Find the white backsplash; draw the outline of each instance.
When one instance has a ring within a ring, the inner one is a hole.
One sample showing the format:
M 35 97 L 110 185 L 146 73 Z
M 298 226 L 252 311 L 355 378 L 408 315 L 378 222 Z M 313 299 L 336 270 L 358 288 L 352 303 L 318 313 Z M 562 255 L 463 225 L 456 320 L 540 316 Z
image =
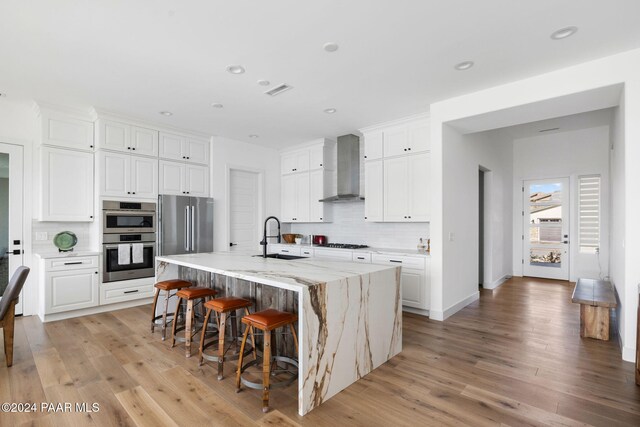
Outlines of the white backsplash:
M 334 203 L 331 208 L 333 209 L 333 223 L 295 224 L 290 224 L 290 232 L 303 235 L 314 234 L 326 235 L 330 243 L 342 243 L 365 244 L 372 247 L 406 249 L 416 249 L 420 238 L 430 238 L 430 232 L 429 223 L 377 223 L 364 221 L 364 201 L 358 202 Z
M 53 243 L 53 239 L 56 234 L 63 231 L 70 231 L 77 235 L 78 242 L 74 249 L 77 250 L 96 250 L 92 245 L 93 243 L 91 235 L 91 223 L 65 222 L 42 222 L 34 220 L 32 223 L 32 247 L 34 253 L 47 253 L 59 251 Z M 47 240 L 36 240 L 37 233 L 47 232 Z

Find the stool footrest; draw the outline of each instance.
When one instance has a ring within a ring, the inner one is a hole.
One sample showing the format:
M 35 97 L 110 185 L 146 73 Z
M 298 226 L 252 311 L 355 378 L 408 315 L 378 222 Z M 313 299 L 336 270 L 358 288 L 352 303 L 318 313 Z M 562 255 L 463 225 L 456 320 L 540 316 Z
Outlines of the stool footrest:
M 269 388 L 280 388 L 288 386 L 298 379 L 298 374 L 297 370 L 298 366 L 298 361 L 289 357 L 281 356 L 271 356 L 271 363 L 276 362 L 283 362 L 296 368 L 294 372 L 288 369 L 271 369 L 271 376 L 274 377 L 279 374 L 285 373 L 289 374 L 289 378 L 277 381 L 270 381 Z M 258 382 L 251 382 L 242 375 L 245 374 L 245 369 L 263 362 L 261 359 L 255 359 L 242 366 L 241 371 L 240 380 L 242 384 L 249 388 L 263 390 L 264 387 L 262 381 Z M 258 375 L 262 375 L 261 371 Z

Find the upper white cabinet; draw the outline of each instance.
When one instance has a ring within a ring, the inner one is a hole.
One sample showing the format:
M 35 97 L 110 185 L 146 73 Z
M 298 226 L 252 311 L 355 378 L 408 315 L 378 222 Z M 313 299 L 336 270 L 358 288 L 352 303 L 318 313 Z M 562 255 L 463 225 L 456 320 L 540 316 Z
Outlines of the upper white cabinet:
M 281 157 L 281 173 L 285 174 L 301 172 L 307 172 L 310 168 L 310 149 L 304 149 L 291 152 L 283 153 Z
M 100 119 L 97 123 L 97 134 L 98 148 L 106 150 L 134 153 L 138 155 L 143 155 L 157 157 L 158 153 L 158 131 L 139 127 L 114 121 Z
M 159 175 L 160 178 L 159 189 L 160 194 L 185 195 L 190 195 L 200 197 L 209 197 L 209 171 L 208 167 L 178 162 L 160 160 L 159 165 L 160 170 Z
M 281 215 L 283 222 L 330 222 L 330 207 L 326 203 L 320 202 L 330 190 L 333 159 L 335 142 L 323 139 L 322 142 L 291 150 L 286 151 L 281 154 Z
M 100 195 L 126 198 L 147 199 L 153 199 L 157 198 L 158 192 L 158 163 L 157 159 L 140 156 L 121 153 L 113 153 L 104 151 L 100 151 L 98 156 L 100 189 Z
M 159 139 L 159 157 L 162 159 L 183 161 L 191 163 L 195 163 L 209 165 L 209 141 L 197 139 L 169 133 L 160 132 Z
M 94 126 L 93 122 L 86 120 L 82 120 L 59 113 L 47 110 L 42 110 L 40 114 L 42 134 L 41 143 L 45 145 L 49 145 L 85 151 L 94 151 Z
M 39 215 L 39 221 L 89 222 L 93 221 L 94 169 L 93 153 L 43 146 L 39 148 L 40 166 L 40 189 L 41 193 Z
M 429 221 L 430 192 L 428 183 L 429 177 L 430 155 L 429 153 L 399 157 L 384 160 L 384 221 L 397 222 L 416 222 Z
M 369 161 L 365 162 L 364 166 L 365 180 L 365 221 L 372 222 L 380 222 L 384 220 L 383 201 L 383 187 L 384 183 L 383 168 L 383 161 L 381 160 Z
M 365 220 L 380 222 L 426 222 L 430 220 L 430 173 L 431 169 L 430 156 L 430 122 L 426 117 L 420 117 L 362 130 L 364 136 L 365 186 Z

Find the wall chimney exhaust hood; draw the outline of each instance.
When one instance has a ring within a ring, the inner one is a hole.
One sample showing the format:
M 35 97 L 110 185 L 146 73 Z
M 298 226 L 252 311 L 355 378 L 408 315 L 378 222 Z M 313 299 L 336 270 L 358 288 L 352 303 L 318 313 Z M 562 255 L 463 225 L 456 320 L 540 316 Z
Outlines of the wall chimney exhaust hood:
M 351 134 L 337 137 L 337 194 L 318 201 L 323 202 L 346 202 L 350 201 L 365 200 L 360 195 L 359 187 L 360 181 L 360 140 L 358 136 Z

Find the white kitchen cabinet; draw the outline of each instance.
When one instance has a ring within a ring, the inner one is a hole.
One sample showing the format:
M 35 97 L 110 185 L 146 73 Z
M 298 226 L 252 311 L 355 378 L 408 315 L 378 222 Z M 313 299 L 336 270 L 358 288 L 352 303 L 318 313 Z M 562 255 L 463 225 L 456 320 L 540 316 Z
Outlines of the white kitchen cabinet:
M 309 153 L 309 169 L 312 170 L 319 169 L 324 167 L 324 145 L 320 144 L 314 146 L 310 148 Z
M 390 157 L 407 154 L 411 154 L 425 152 L 430 150 L 430 126 L 428 121 L 422 120 L 385 129 L 383 132 L 384 157 Z
M 372 160 L 381 159 L 383 156 L 383 131 L 377 131 L 364 134 L 364 160 Z
M 39 150 L 40 162 L 40 196 L 39 221 L 82 222 L 93 222 L 94 168 L 94 153 L 50 147 L 41 146 Z
M 283 222 L 310 222 L 310 213 L 311 209 L 310 194 L 310 173 L 302 173 L 283 176 L 281 180 L 281 214 Z
M 324 183 L 325 175 L 323 169 L 315 170 L 309 173 L 310 184 L 309 195 L 310 193 L 309 201 L 310 207 L 309 222 L 324 222 L 326 217 L 325 212 L 326 207 L 324 202 L 318 201 L 324 198 Z
M 194 165 L 178 162 L 174 162 L 161 160 L 159 163 L 159 194 L 190 195 L 198 197 L 209 197 L 209 171 L 207 167 Z
M 159 141 L 159 156 L 161 159 L 174 160 L 179 160 L 191 163 L 196 163 L 205 165 L 209 165 L 209 141 L 185 137 L 184 136 L 160 132 Z
M 114 121 L 100 119 L 97 123 L 98 126 L 97 139 L 98 148 L 106 150 L 157 157 L 158 153 L 158 131 L 139 127 Z
M 352 261 L 353 253 L 352 251 L 344 250 L 339 250 L 324 248 L 314 248 L 314 258 L 317 258 L 333 260 Z
M 71 257 L 60 259 L 43 259 L 41 265 L 44 276 L 44 314 L 58 313 L 97 306 L 99 301 L 99 283 L 98 256 L 79 258 Z M 57 269 L 52 266 L 54 260 L 63 265 Z
M 384 160 L 383 172 L 384 178 L 384 222 L 422 222 L 429 221 L 430 195 L 429 187 L 430 155 L 429 153 L 398 157 Z
M 383 160 L 374 160 L 372 161 L 365 161 L 364 165 L 365 205 L 365 221 L 372 222 L 381 222 L 384 218 L 384 185 L 383 164 Z
M 310 149 L 303 149 L 290 152 L 283 153 L 281 157 L 281 172 L 283 175 L 292 173 L 301 172 L 305 172 L 309 170 L 310 156 Z
M 397 255 L 377 254 L 372 254 L 372 263 L 377 264 L 400 266 L 402 267 L 401 274 L 402 302 L 403 306 L 426 310 L 430 309 L 430 270 L 429 265 L 430 259 L 426 257 L 413 257 Z
M 50 145 L 65 148 L 86 151 L 94 151 L 94 126 L 93 122 L 74 118 L 61 113 L 46 110 L 41 112 L 42 137 L 41 142 L 44 145 Z
M 156 159 L 128 154 L 100 151 L 98 159 L 99 164 L 100 196 L 106 196 L 141 199 L 153 199 L 157 198 L 158 192 L 158 163 Z

